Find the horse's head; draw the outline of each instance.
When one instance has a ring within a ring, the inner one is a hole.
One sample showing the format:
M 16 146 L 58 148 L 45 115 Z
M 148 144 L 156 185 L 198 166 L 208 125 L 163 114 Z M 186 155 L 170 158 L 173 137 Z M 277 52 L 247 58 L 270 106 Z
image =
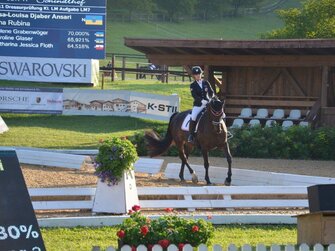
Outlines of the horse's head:
M 224 106 L 224 101 L 222 101 L 217 97 L 215 96 L 209 103 L 207 108 L 209 113 L 209 117 L 214 128 L 218 135 L 224 132 L 224 128 L 222 124 L 225 122 L 223 122 Z

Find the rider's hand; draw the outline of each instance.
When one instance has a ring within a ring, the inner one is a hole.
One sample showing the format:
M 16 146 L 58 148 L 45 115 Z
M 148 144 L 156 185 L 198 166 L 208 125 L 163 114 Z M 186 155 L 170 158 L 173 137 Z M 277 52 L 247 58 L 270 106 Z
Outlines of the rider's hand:
M 208 101 L 206 100 L 202 100 L 201 102 L 203 106 L 207 105 Z

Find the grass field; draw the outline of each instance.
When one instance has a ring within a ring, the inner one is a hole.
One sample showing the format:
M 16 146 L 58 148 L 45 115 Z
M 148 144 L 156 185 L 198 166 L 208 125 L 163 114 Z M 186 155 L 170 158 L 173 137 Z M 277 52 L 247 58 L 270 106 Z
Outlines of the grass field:
M 107 30 L 108 39 L 107 40 L 107 52 L 128 53 L 139 53 L 124 46 L 124 37 L 147 38 L 193 38 L 216 39 L 258 39 L 262 33 L 278 28 L 282 26 L 282 22 L 275 13 L 271 13 L 261 15 L 245 16 L 234 18 L 226 18 L 209 22 L 195 21 L 188 21 L 180 23 L 155 23 L 151 22 L 145 23 L 131 23 L 109 22 Z M 288 8 L 300 6 L 300 0 L 289 0 L 280 7 L 282 8 Z
M 297 235 L 295 226 L 253 226 L 245 225 L 243 226 L 231 225 L 217 227 L 215 228 L 214 237 L 211 244 L 219 244 L 223 246 L 225 251 L 229 244 L 233 243 L 238 246 L 241 246 L 245 244 L 256 245 L 261 243 L 265 245 L 278 244 L 280 245 L 295 244 L 296 242 Z M 42 229 L 43 237 L 48 251 L 91 251 L 92 246 L 99 246 L 104 250 L 109 246 L 117 247 L 116 228 L 105 227 L 103 228 L 82 228 L 66 229 L 62 228 L 58 229 Z

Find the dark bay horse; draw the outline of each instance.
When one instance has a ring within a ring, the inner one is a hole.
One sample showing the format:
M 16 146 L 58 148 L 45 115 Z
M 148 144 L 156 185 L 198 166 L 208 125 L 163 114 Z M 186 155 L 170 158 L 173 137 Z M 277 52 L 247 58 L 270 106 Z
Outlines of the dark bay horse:
M 204 161 L 204 167 L 206 172 L 205 179 L 207 184 L 211 184 L 208 171 L 209 167 L 208 152 L 213 149 L 218 148 L 223 150 L 227 159 L 228 165 L 228 170 L 227 177 L 225 181 L 225 185 L 229 186 L 231 182 L 232 171 L 231 170 L 232 158 L 227 139 L 227 128 L 222 118 L 224 103 L 215 97 L 207 104 L 206 109 L 199 121 L 195 142 L 195 145 L 199 147 L 202 153 Z M 196 183 L 198 180 L 197 176 L 188 163 L 188 157 L 193 148 L 193 144 L 187 143 L 188 132 L 183 131 L 181 128 L 183 122 L 185 118 L 191 111 L 184 111 L 186 112 L 176 113 L 171 116 L 167 132 L 165 138 L 161 139 L 154 131 L 147 132 L 145 135 L 150 156 L 152 157 L 160 155 L 164 153 L 174 143 L 178 149 L 180 158 L 182 162 L 179 176 L 182 182 L 184 180 L 184 169 L 186 165 L 192 175 L 192 181 Z

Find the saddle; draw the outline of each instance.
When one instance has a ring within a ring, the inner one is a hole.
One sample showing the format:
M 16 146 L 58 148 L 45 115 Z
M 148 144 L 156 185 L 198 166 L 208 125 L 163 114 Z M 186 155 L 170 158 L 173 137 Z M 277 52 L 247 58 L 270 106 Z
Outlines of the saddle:
M 189 112 L 189 113 L 185 118 L 182 124 L 181 130 L 182 129 L 184 131 L 188 132 L 189 130 L 189 125 L 191 118 L 191 112 Z M 206 107 L 203 108 L 203 109 L 198 115 L 195 122 L 196 122 L 196 125 L 195 132 L 197 132 L 199 121 L 200 123 L 200 118 L 202 117 L 206 110 Z

